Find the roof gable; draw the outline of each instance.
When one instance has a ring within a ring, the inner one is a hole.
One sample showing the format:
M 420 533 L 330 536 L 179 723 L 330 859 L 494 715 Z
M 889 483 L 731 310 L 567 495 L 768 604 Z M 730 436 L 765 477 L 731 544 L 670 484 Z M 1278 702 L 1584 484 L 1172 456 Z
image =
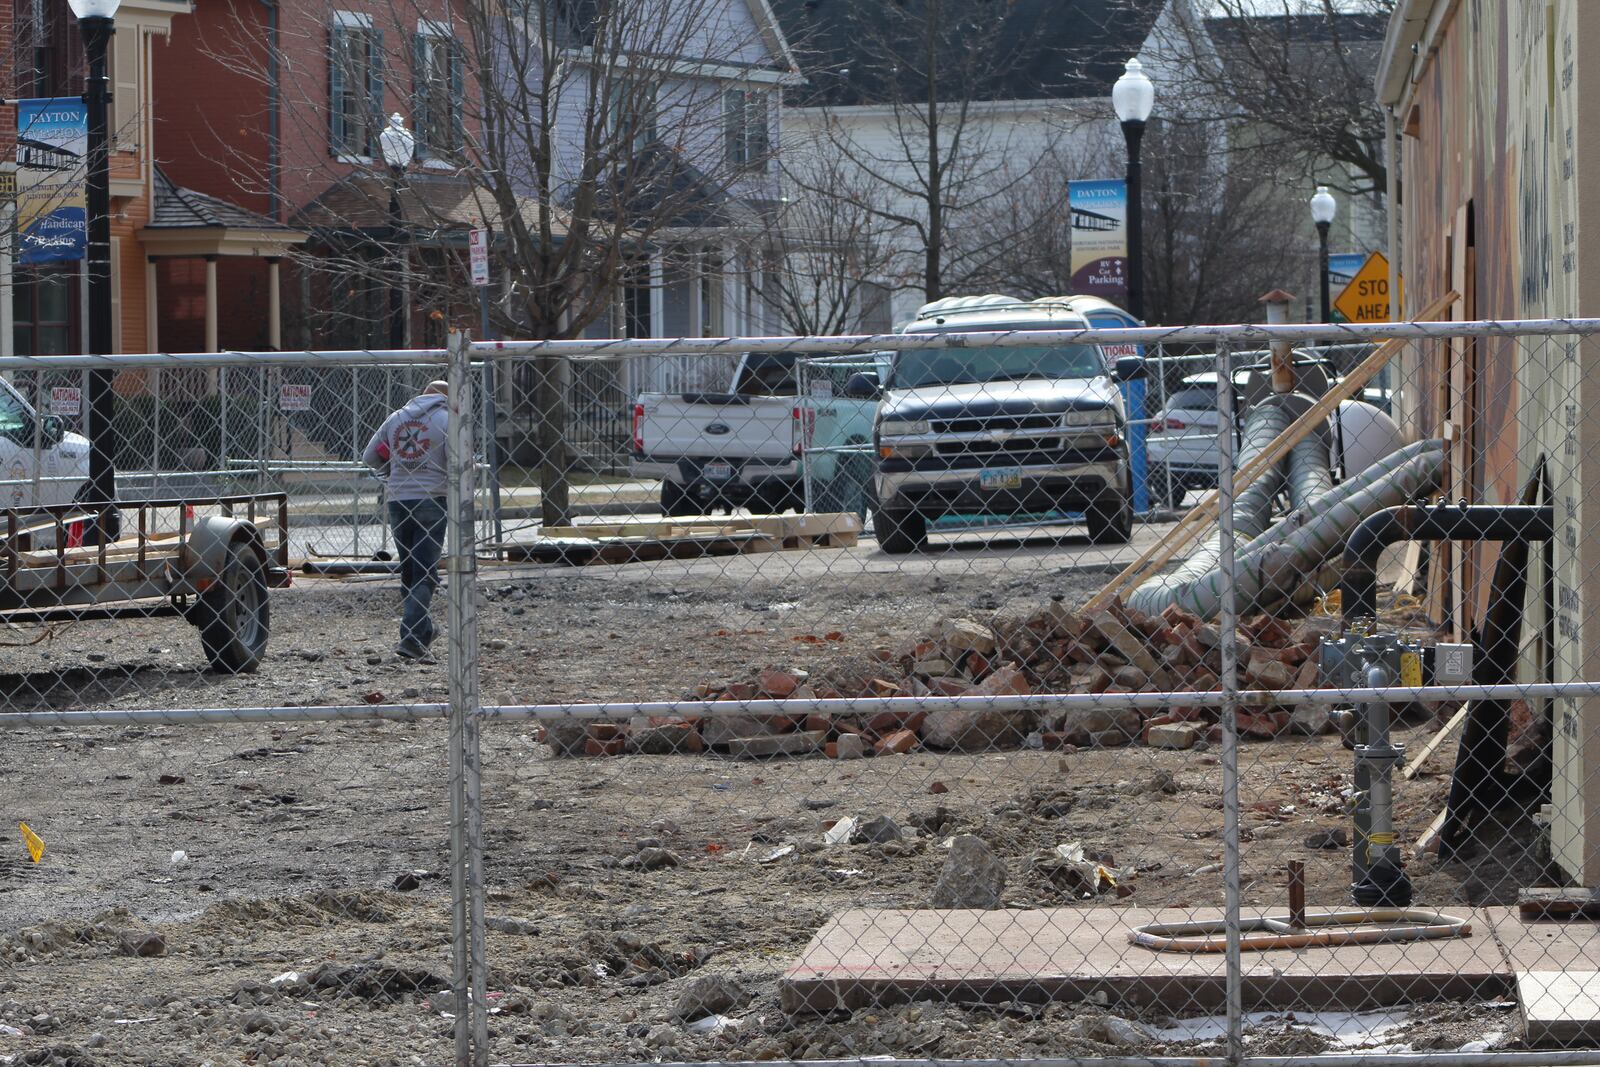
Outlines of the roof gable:
M 939 77 L 941 99 L 1010 100 L 1087 98 L 1108 95 L 1124 64 L 1141 49 L 1168 0 L 1007 0 L 1003 3 L 967 0 L 948 9 L 954 13 L 939 46 L 944 68 L 956 72 Z M 918 41 L 904 41 L 898 23 L 921 28 L 925 0 L 772 0 L 772 6 L 809 85 L 793 93 L 792 102 L 801 106 L 878 104 L 926 97 L 927 74 L 919 60 L 927 53 Z M 974 57 L 972 42 L 980 42 L 984 56 Z

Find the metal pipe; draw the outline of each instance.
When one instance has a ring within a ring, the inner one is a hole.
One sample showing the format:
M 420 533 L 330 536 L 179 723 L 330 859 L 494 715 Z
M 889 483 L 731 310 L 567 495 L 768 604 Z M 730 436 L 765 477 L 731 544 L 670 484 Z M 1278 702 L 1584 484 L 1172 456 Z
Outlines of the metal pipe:
M 1243 325 L 918 334 L 872 334 L 833 336 L 602 339 L 594 340 L 473 342 L 473 358 L 518 358 L 537 353 L 560 355 L 577 360 L 774 352 L 838 355 L 951 348 L 1018 347 L 1065 344 L 1216 344 L 1222 341 L 1267 345 L 1274 341 L 1352 343 L 1388 340 L 1431 340 L 1461 337 L 1506 337 L 1585 336 L 1600 334 L 1600 319 L 1485 320 L 1417 323 Z M 233 351 L 188 354 L 168 353 L 0 357 L 0 371 L 158 367 L 208 367 L 264 363 L 284 365 L 442 365 L 448 356 L 445 349 L 373 350 L 306 350 L 290 351 Z
M 1306 926 L 1306 887 L 1304 861 L 1296 859 L 1287 861 L 1288 887 L 1289 924 L 1295 930 L 1303 930 Z
M 1227 1057 L 1230 1064 L 1240 1064 L 1244 1053 L 1241 903 L 1240 804 L 1238 789 L 1238 677 L 1237 610 L 1235 582 L 1235 524 L 1241 510 L 1246 510 L 1246 521 L 1253 524 L 1258 516 L 1250 509 L 1262 506 L 1253 500 L 1242 503 L 1234 497 L 1234 398 L 1229 345 L 1219 344 L 1216 355 L 1218 412 L 1217 436 L 1219 501 L 1218 566 L 1221 579 L 1219 610 L 1222 637 L 1219 682 L 1224 695 L 1220 710 L 1223 732 L 1221 757 L 1223 814 L 1226 962 L 1225 980 Z M 1252 423 L 1261 434 L 1289 417 L 1283 405 L 1261 406 L 1264 415 Z M 1252 454 L 1267 445 L 1254 435 L 1251 442 Z M 1251 489 L 1273 480 L 1260 478 Z M 1271 495 L 1266 496 L 1264 508 L 1269 510 Z M 1264 438 L 1268 444 L 1280 430 Z M 1265 524 L 1266 514 L 1259 515 L 1260 524 Z
M 482 718 L 505 721 L 583 719 L 623 721 L 636 716 L 693 717 L 817 714 L 845 715 L 950 710 L 1053 710 L 1169 707 L 1173 705 L 1220 706 L 1226 694 L 1216 690 L 1086 694 L 1041 694 L 1024 697 L 921 697 L 703 701 L 699 700 L 535 705 L 483 705 Z M 292 723 L 359 720 L 422 721 L 449 717 L 447 704 L 268 707 L 161 709 L 92 709 L 49 711 L 0 712 L 0 730 L 24 727 Z M 1600 697 L 1600 681 L 1493 685 L 1269 690 L 1238 690 L 1239 702 L 1291 706 L 1303 704 L 1350 703 L 1378 700 L 1393 703 L 1532 698 L 1573 699 Z
M 1302 584 L 1306 576 L 1334 557 L 1346 532 L 1378 509 L 1434 490 L 1443 464 L 1443 442 L 1423 440 L 1393 454 L 1354 478 L 1346 481 L 1272 527 L 1244 547 L 1237 560 L 1235 588 L 1243 604 L 1257 608 L 1263 601 L 1280 599 Z M 1212 618 L 1218 610 L 1219 576 L 1214 570 L 1177 585 L 1168 575 L 1152 579 L 1129 596 L 1128 606 L 1151 616 L 1172 603 L 1203 617 Z
M 475 486 L 473 455 L 473 380 L 466 337 L 456 332 L 450 339 L 448 424 L 446 444 L 448 533 L 446 561 L 448 577 L 448 682 L 450 702 L 450 775 L 453 980 L 456 1063 L 467 1065 L 475 1045 L 487 1052 L 486 1042 L 475 1040 L 479 1017 L 487 1012 L 478 966 L 483 962 L 481 890 L 481 785 L 477 775 L 477 737 L 479 714 L 477 623 L 476 617 Z
M 92 16 L 79 19 L 88 66 L 83 98 L 86 110 L 87 139 L 86 208 L 86 264 L 88 275 L 88 351 L 98 355 L 111 354 L 114 346 L 114 295 L 112 291 L 110 153 L 108 51 L 116 29 L 113 17 Z M 89 418 L 89 502 L 108 504 L 116 497 L 115 460 L 117 450 L 115 421 L 114 370 L 99 367 L 88 375 L 86 394 Z M 108 539 L 109 530 L 98 524 L 100 543 Z
M 1344 554 L 1345 574 L 1340 588 L 1345 621 L 1376 617 L 1377 559 L 1384 547 L 1403 541 L 1435 541 L 1458 540 L 1485 541 L 1544 541 L 1553 536 L 1553 512 L 1550 506 L 1449 505 L 1431 506 L 1407 505 L 1390 507 L 1367 517 L 1350 535 Z

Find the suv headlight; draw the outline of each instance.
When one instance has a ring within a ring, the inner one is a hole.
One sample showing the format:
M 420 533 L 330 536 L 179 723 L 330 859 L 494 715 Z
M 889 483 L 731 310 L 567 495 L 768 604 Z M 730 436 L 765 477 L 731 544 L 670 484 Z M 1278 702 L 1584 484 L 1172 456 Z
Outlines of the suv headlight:
M 1116 421 L 1114 413 L 1110 408 L 1072 409 L 1064 412 L 1062 425 L 1067 428 L 1094 428 L 1114 426 Z
M 886 419 L 879 424 L 879 435 L 884 436 L 911 436 L 924 435 L 930 432 L 930 423 L 926 420 L 912 421 L 904 420 Z

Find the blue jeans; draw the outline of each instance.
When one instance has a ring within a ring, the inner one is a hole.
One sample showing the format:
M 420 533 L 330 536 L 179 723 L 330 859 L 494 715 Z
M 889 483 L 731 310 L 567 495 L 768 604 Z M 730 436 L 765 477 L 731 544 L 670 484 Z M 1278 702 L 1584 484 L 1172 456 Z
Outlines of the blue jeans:
M 437 569 L 444 545 L 447 523 L 447 512 L 445 498 L 425 498 L 414 500 L 388 502 L 388 515 L 399 558 L 403 608 L 401 626 L 401 641 L 426 648 L 436 638 L 436 628 L 429 611 L 433 593 L 439 582 Z

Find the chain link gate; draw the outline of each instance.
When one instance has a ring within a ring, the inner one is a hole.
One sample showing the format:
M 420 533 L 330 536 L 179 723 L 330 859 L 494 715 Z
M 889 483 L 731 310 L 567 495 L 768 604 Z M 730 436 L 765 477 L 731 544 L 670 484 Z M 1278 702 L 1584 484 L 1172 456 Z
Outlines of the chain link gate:
M 216 442 L 270 439 L 224 485 L 152 458 L 148 506 L 121 492 L 122 538 L 101 533 L 99 507 L 14 508 L 6 560 L 12 587 L 57 591 L 8 613 L 7 804 L 30 829 L 2 871 L 1 1054 L 137 1062 L 724 1062 L 735 1059 L 1322 1065 L 1592 1063 L 1593 936 L 1595 683 L 1585 680 L 1584 419 L 1578 380 L 1599 323 L 916 333 L 877 337 L 479 344 L 435 351 L 7 360 L 20 381 L 115 365 L 125 397 L 143 374 L 228 370 L 229 406 Z M 399 611 L 379 488 L 348 489 L 363 440 L 444 368 L 450 384 L 442 663 L 390 656 Z M 538 454 L 538 420 L 571 425 L 570 411 L 538 410 L 489 444 L 483 380 L 593 410 L 585 381 L 670 382 L 725 365 L 728 385 L 627 396 L 632 452 L 627 473 Z M 256 584 L 177 549 L 228 511 L 260 536 L 260 570 L 293 564 L 294 584 L 270 592 L 272 642 L 255 672 L 193 668 L 179 611 L 255 603 Z M 1216 482 L 1131 522 L 1122 374 L 1095 346 L 1133 344 L 1166 373 L 1145 412 L 1147 458 L 1210 457 Z M 160 558 L 163 595 L 85 609 L 78 591 Z M 312 405 L 283 449 L 241 382 L 258 398 L 299 398 L 305 382 L 356 402 Z M 618 369 L 538 390 L 541 368 L 593 360 Z M 1357 345 L 1328 372 L 1271 346 Z M 320 482 L 283 454 L 323 438 Z M 1175 406 L 1208 373 L 1215 410 Z M 154 401 L 134 427 L 181 418 Z M 831 399 L 866 414 L 862 433 Z

